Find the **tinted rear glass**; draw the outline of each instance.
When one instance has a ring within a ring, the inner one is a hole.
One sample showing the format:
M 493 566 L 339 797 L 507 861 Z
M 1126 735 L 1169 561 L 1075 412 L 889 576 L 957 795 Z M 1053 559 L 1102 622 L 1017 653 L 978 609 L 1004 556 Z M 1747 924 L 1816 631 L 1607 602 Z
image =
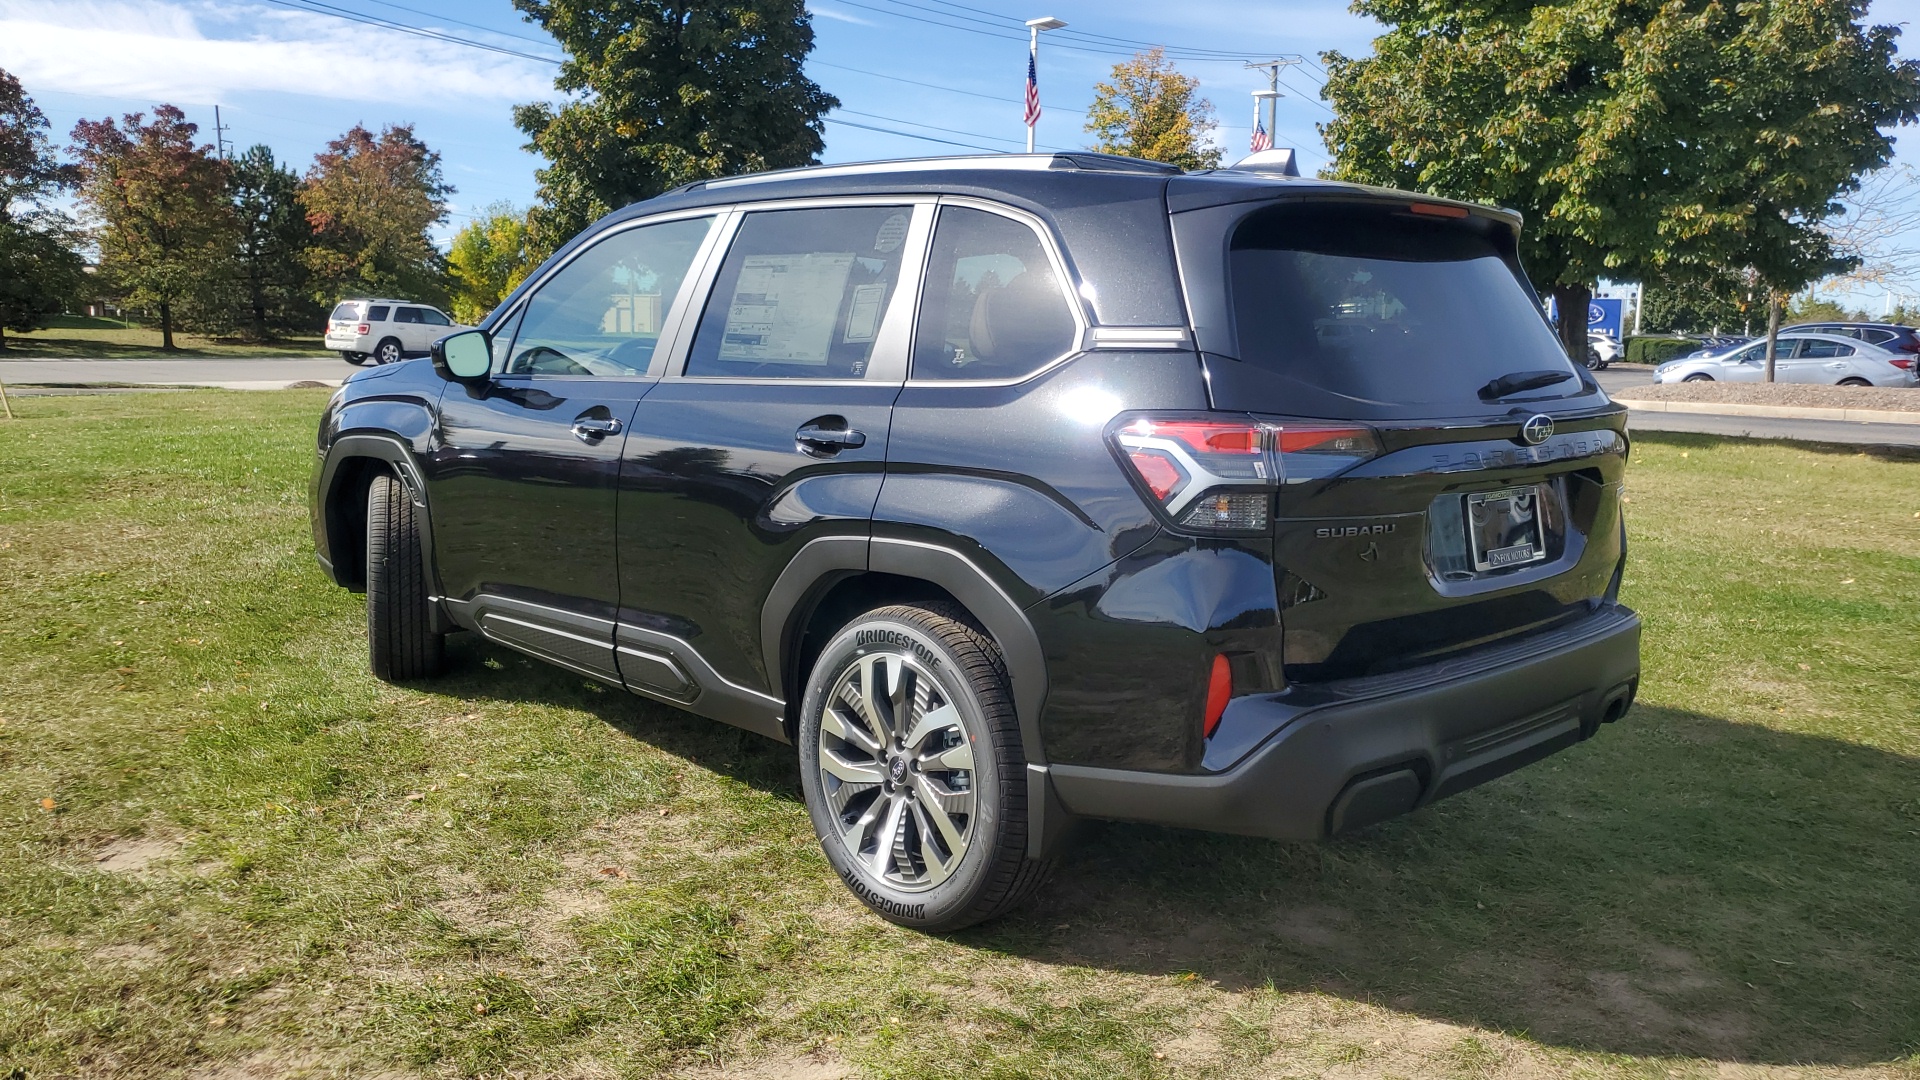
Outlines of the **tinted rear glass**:
M 390 310 L 388 306 L 372 306 L 369 311 L 366 317 L 367 321 L 386 321 Z
M 1249 217 L 1233 236 L 1230 270 L 1239 359 L 1320 394 L 1385 405 L 1480 405 L 1478 391 L 1496 377 L 1519 372 L 1565 371 L 1567 380 L 1508 400 L 1561 397 L 1585 393 L 1583 383 L 1496 242 L 1478 223 L 1428 218 L 1378 209 L 1307 205 L 1272 208 Z
M 330 316 L 330 320 L 341 321 L 357 320 L 359 312 L 357 303 L 345 302 L 336 306 Z

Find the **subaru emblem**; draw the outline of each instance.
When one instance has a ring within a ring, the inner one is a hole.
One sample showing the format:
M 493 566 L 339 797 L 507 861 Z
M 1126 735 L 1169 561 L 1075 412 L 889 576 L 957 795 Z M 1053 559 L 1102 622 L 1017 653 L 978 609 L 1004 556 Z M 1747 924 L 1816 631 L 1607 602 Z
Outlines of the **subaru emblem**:
M 1551 417 L 1541 414 L 1535 414 L 1524 421 L 1521 430 L 1521 438 L 1529 445 L 1538 445 L 1544 442 L 1554 434 L 1555 426 Z

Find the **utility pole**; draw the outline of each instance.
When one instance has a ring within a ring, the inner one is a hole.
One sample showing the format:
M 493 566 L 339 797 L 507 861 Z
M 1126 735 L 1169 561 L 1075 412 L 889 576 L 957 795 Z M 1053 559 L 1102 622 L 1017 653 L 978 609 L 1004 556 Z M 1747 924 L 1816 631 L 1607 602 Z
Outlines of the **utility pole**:
M 1041 31 L 1060 29 L 1068 25 L 1065 21 L 1052 17 L 1043 17 L 1025 21 L 1030 30 L 1030 56 L 1029 71 L 1026 87 L 1026 102 L 1025 115 L 1026 129 L 1025 148 L 1027 153 L 1032 154 L 1035 148 L 1035 129 L 1040 113 L 1039 98 L 1037 86 L 1037 46 Z
M 1259 109 L 1263 99 L 1267 110 L 1265 125 L 1270 139 L 1278 146 L 1278 136 L 1274 133 L 1277 122 L 1277 99 L 1283 95 L 1279 89 L 1279 75 L 1282 68 L 1302 64 L 1301 58 L 1282 58 L 1271 61 L 1244 63 L 1244 69 L 1262 69 L 1267 71 L 1269 76 L 1269 87 L 1267 93 L 1255 92 L 1255 110 L 1256 128 L 1260 121 Z
M 226 126 L 222 123 L 219 106 L 215 104 L 214 108 L 216 119 L 216 152 L 223 161 L 228 159 L 228 152 L 232 144 L 225 136 Z

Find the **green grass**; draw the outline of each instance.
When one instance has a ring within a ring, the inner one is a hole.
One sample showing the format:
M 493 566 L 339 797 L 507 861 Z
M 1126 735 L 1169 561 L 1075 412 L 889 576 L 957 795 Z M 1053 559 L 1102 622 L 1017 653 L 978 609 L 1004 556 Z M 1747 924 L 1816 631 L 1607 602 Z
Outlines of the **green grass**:
M 1920 463 L 1844 451 L 1678 435 L 1640 435 L 1631 470 L 1629 600 L 1648 616 L 1642 704 L 1592 742 L 1418 814 L 1331 845 L 1296 845 L 1129 826 L 1096 827 L 1034 904 L 1002 922 L 944 939 L 911 934 L 871 918 L 841 889 L 816 849 L 786 748 L 615 692 L 469 639 L 454 639 L 454 674 L 430 685 L 395 689 L 365 674 L 361 599 L 327 585 L 311 560 L 304 495 L 322 393 L 26 398 L 0 429 L 0 1076 L 600 1075 L 1015 1077 L 1860 1075 L 1920 1078 L 1920 691 L 1914 679 L 1920 578 Z
M 174 334 L 176 350 L 170 353 L 162 349 L 162 333 L 156 328 L 125 325 L 117 321 L 79 316 L 59 316 L 51 320 L 48 327 L 25 334 L 7 332 L 1 359 L 65 358 L 104 359 L 131 359 L 249 357 L 316 357 L 336 355 L 324 349 L 320 336 L 285 339 L 264 344 L 181 333 Z

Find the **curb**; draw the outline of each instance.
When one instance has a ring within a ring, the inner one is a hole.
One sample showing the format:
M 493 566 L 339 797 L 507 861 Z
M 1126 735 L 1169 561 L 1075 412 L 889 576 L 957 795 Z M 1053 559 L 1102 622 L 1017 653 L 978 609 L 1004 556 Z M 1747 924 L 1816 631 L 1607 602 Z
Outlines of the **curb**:
M 1920 412 L 1816 407 L 1799 407 L 1720 403 L 1706 403 L 1642 400 L 1614 395 L 1614 399 L 1633 411 L 1769 417 L 1793 419 L 1920 425 Z

